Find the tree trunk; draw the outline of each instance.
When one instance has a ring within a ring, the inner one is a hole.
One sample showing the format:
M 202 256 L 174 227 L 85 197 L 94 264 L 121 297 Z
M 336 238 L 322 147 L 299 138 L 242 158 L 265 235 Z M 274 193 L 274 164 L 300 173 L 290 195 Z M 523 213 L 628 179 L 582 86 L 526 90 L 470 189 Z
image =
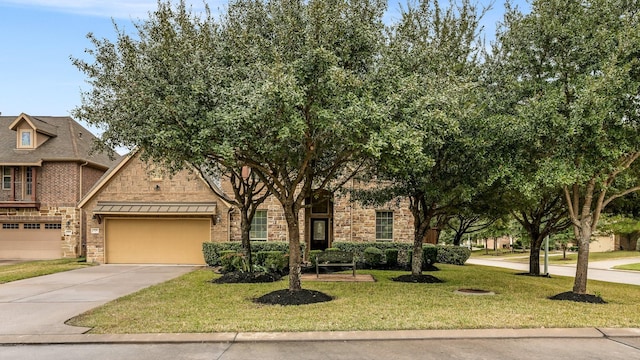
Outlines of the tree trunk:
M 412 258 L 412 264 L 411 271 L 413 276 L 418 276 L 422 274 L 422 238 L 418 239 L 417 233 L 414 242 Z
M 530 253 L 529 264 L 529 274 L 537 276 L 540 275 L 540 245 L 534 246 L 532 242 L 532 244 Z
M 540 251 L 544 240 L 544 236 L 539 231 L 535 229 L 535 226 L 531 226 L 527 229 L 531 242 L 531 246 L 529 262 L 529 274 L 537 276 L 540 275 Z
M 286 206 L 283 204 L 285 211 L 285 217 L 288 225 L 289 245 L 289 291 L 298 291 L 302 289 L 301 284 L 301 252 L 300 247 L 299 216 L 299 210 L 293 205 Z
M 414 276 L 418 276 L 422 274 L 423 250 L 423 240 L 427 233 L 429 228 L 428 226 L 429 222 L 423 220 L 423 221 L 414 225 L 414 242 L 411 267 L 412 275 Z
M 241 239 L 243 251 L 244 256 L 247 262 L 249 269 L 249 271 L 253 271 L 252 250 L 251 252 L 250 234 L 251 224 L 248 219 L 248 213 L 246 208 L 240 208 L 241 222 Z
M 453 245 L 456 246 L 460 246 L 461 241 L 461 237 L 463 236 L 456 234 L 454 237 L 453 241 Z
M 589 244 L 591 236 L 591 224 L 588 218 L 580 222 L 582 223 L 578 230 L 579 236 L 576 240 L 578 241 L 579 245 L 575 279 L 574 282 L 573 293 L 586 294 L 589 253 Z

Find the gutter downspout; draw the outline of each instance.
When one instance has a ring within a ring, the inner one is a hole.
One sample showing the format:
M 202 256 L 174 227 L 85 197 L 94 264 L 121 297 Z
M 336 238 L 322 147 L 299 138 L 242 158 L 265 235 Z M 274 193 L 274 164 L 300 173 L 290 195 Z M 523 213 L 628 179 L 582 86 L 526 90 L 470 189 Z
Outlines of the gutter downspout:
M 86 236 L 84 222 L 84 215 L 82 210 L 77 205 L 79 201 L 83 198 L 83 167 L 87 166 L 89 162 L 85 160 L 85 163 L 80 165 L 79 193 L 79 199 L 76 205 L 79 216 L 79 223 L 80 229 L 79 233 L 80 239 L 80 249 L 76 255 L 82 256 L 86 256 Z

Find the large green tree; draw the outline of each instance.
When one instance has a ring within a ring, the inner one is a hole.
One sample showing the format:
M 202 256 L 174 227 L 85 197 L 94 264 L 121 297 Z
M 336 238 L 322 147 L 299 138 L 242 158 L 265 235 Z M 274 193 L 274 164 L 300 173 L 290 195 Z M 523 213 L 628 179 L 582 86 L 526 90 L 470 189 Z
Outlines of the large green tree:
M 299 215 L 306 198 L 325 188 L 336 187 L 351 177 L 385 140 L 379 126 L 383 113 L 372 95 L 372 75 L 377 69 L 380 43 L 384 40 L 382 16 L 386 6 L 385 1 L 345 0 L 326 1 L 274 0 L 233 0 L 217 20 L 208 12 L 201 16 L 191 14 L 182 1 L 175 6 L 168 2 L 159 2 L 157 11 L 151 14 L 149 19 L 138 24 L 136 37 L 119 30 L 117 42 L 92 38 L 95 49 L 89 50 L 94 62 L 76 61 L 77 66 L 88 75 L 92 89 L 84 94 L 83 102 L 76 112 L 77 117 L 106 128 L 101 141 L 106 145 L 139 146 L 150 156 L 178 169 L 184 161 L 199 165 L 215 164 L 248 166 L 282 205 L 288 227 L 290 290 L 300 290 L 301 253 Z
M 582 294 L 586 292 L 589 244 L 592 233 L 596 230 L 602 210 L 614 199 L 640 189 L 636 170 L 640 147 L 638 127 L 640 76 L 639 66 L 640 44 L 640 6 L 637 1 L 597 0 L 588 1 L 570 0 L 533 1 L 531 14 L 524 15 L 513 7 L 508 11 L 502 28 L 497 37 L 497 62 L 501 64 L 503 72 L 494 78 L 493 84 L 512 105 L 505 113 L 517 127 L 530 130 L 527 145 L 539 148 L 538 157 L 529 159 L 536 170 L 526 181 L 562 191 L 579 248 L 578 261 L 573 292 Z
M 476 108 L 474 86 L 477 80 L 479 42 L 478 37 L 480 13 L 469 1 L 453 2 L 443 9 L 437 1 L 424 0 L 410 3 L 401 12 L 401 20 L 390 29 L 389 42 L 382 60 L 383 64 L 380 75 L 386 81 L 379 81 L 386 86 L 380 90 L 386 100 L 390 119 L 385 126 L 385 134 L 396 138 L 383 149 L 377 164 L 377 176 L 384 186 L 373 192 L 369 198 L 382 202 L 391 200 L 395 197 L 407 197 L 414 222 L 414 237 L 412 267 L 412 275 L 420 275 L 422 271 L 422 244 L 428 231 L 442 225 L 455 208 L 471 198 L 475 184 L 470 186 L 467 180 L 483 179 L 477 174 L 481 167 L 475 165 L 481 157 L 474 149 L 475 144 L 471 139 L 471 131 L 480 111 Z

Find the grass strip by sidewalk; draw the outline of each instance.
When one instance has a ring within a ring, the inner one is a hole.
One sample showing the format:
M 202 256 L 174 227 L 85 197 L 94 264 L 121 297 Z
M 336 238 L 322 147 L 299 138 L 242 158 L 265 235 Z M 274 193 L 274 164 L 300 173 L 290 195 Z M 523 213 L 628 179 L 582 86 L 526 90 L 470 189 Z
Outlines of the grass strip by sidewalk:
M 627 270 L 636 271 L 640 271 L 640 263 L 635 263 L 633 264 L 628 264 L 616 266 L 615 265 L 614 269 Z
M 29 278 L 61 272 L 75 269 L 90 266 L 83 258 L 74 258 L 70 259 L 47 260 L 39 261 L 30 261 L 14 264 L 0 266 L 0 284 Z
M 590 262 L 620 259 L 632 257 L 640 257 L 640 252 L 636 251 L 616 251 L 612 252 L 595 252 L 589 254 L 589 260 Z M 565 264 L 575 264 L 577 261 L 577 253 L 566 253 L 566 260 L 560 252 L 556 252 L 549 254 L 549 264 L 554 264 L 558 265 Z M 510 259 L 507 261 L 521 263 L 528 263 L 529 261 L 528 255 L 524 255 L 526 256 Z M 545 252 L 541 252 L 540 258 L 542 259 Z M 478 256 L 475 258 L 482 258 Z
M 251 300 L 269 292 L 287 287 L 287 280 L 268 284 L 213 284 L 208 281 L 217 276 L 209 270 L 198 270 L 163 284 L 151 287 L 112 302 L 69 321 L 70 325 L 92 327 L 91 333 L 138 333 L 308 331 L 492 328 L 587 327 L 640 327 L 640 312 L 636 311 L 640 299 L 640 287 L 627 285 L 589 281 L 588 287 L 589 293 L 601 295 L 609 304 L 590 304 L 548 300 L 547 297 L 570 290 L 574 280 L 563 277 L 541 278 L 517 275 L 511 270 L 471 265 L 459 266 L 438 264 L 442 271 L 429 273 L 445 281 L 440 284 L 419 284 L 394 282 L 390 279 L 407 272 L 393 271 L 358 271 L 372 274 L 377 281 L 373 283 L 337 282 L 333 283 L 303 282 L 303 288 L 321 291 L 335 297 L 334 301 L 300 306 L 272 306 L 256 304 Z M 496 292 L 495 296 L 470 296 L 453 293 L 460 288 L 484 289 Z

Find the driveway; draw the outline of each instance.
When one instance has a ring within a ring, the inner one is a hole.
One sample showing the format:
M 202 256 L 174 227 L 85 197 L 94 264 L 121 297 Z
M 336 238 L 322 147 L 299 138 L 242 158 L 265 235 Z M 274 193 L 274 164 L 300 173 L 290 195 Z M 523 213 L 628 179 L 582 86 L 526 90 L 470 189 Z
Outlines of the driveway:
M 0 335 L 82 334 L 90 329 L 64 325 L 65 321 L 75 316 L 113 300 L 139 290 L 174 278 L 189 272 L 197 268 L 192 266 L 102 265 L 101 265 L 7 283 L 0 285 Z

